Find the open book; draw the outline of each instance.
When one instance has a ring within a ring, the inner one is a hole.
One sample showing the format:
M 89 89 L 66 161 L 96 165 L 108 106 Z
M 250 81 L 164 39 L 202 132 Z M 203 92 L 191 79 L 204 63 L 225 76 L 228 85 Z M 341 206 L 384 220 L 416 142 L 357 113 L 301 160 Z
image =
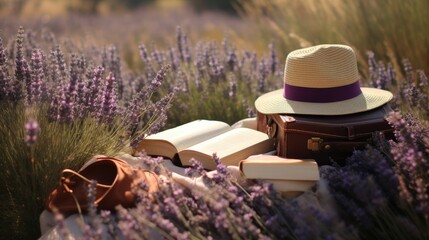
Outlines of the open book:
M 246 178 L 253 179 L 261 179 L 284 180 L 294 180 L 315 181 L 319 181 L 319 171 L 318 166 L 316 161 L 311 159 L 304 159 L 306 160 L 296 159 L 284 158 L 273 155 L 265 155 L 261 154 L 259 155 L 251 156 L 244 160 L 240 161 L 239 165 L 241 171 Z
M 216 165 L 212 158 L 214 152 L 218 156 L 223 164 L 228 165 L 238 165 L 239 161 L 252 155 L 265 153 L 274 149 L 274 140 L 270 138 L 266 134 L 250 128 L 240 127 L 235 128 L 221 121 L 205 120 L 197 120 L 149 136 L 142 140 L 135 150 L 139 151 L 144 150 L 148 155 L 157 156 L 162 156 L 172 159 L 178 158 L 180 162 L 183 166 L 190 166 L 189 160 L 193 158 L 201 162 L 204 168 L 211 170 L 215 169 Z

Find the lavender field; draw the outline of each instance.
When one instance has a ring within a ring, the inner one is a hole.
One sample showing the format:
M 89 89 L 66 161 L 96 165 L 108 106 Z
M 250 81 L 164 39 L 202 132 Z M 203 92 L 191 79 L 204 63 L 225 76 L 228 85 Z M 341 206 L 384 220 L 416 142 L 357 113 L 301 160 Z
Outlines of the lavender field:
M 282 87 L 284 64 L 288 52 L 301 47 L 323 43 L 340 43 L 352 46 L 357 52 L 362 85 L 389 90 L 395 95 L 391 103 L 395 111 L 386 118 L 395 130 L 395 142 L 375 133 L 371 145 L 347 158 L 343 167 L 336 164 L 320 167 L 321 180 L 313 189 L 296 198 L 284 198 L 269 185 L 258 181 L 238 182 L 225 166 L 219 163 L 215 177 L 209 177 L 196 160 L 186 172 L 190 177 L 200 177 L 211 187 L 209 191 L 190 190 L 170 180 L 164 183 L 152 202 L 142 187 L 134 189 L 140 200 L 135 208 L 118 208 L 115 212 L 97 211 L 94 205 L 88 212 L 88 220 L 82 230 L 85 239 L 101 239 L 101 225 L 107 226 L 110 238 L 139 239 L 153 238 L 153 234 L 166 239 L 429 239 L 429 117 L 428 58 L 429 34 L 424 29 L 429 9 L 425 0 L 401 3 L 383 0 L 384 8 L 368 0 L 349 2 L 329 1 L 310 1 L 298 4 L 293 1 L 227 1 L 223 6 L 199 5 L 192 1 L 125 1 L 128 5 L 115 5 L 113 1 L 78 1 L 74 6 L 65 2 L 29 1 L 0 2 L 0 209 L 0 239 L 35 239 L 40 237 L 39 217 L 49 192 L 57 185 L 60 171 L 65 168 L 79 169 L 82 164 L 96 154 L 114 155 L 128 150 L 146 135 L 197 119 L 216 119 L 232 124 L 241 119 L 255 116 L 254 100 L 262 94 Z M 142 153 L 138 156 L 141 164 L 170 179 L 171 175 L 162 165 L 162 159 L 149 157 Z M 70 236 L 62 215 L 57 214 L 55 218 L 59 231 L 66 240 Z

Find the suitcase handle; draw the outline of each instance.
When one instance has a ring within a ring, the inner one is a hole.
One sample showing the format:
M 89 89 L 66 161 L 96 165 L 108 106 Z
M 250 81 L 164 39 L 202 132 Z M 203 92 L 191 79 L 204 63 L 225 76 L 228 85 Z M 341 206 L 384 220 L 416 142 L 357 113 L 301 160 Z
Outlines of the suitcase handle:
M 331 152 L 329 151 L 338 152 L 351 152 L 356 149 L 361 149 L 368 145 L 368 142 L 325 142 L 320 138 L 314 137 L 307 140 L 307 149 L 311 151 L 317 152 L 318 151 Z

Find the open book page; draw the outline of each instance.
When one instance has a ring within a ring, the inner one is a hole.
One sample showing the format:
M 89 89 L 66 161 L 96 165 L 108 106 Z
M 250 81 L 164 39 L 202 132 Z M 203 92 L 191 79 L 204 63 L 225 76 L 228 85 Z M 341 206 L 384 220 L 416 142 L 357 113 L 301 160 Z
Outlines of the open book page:
M 253 155 L 268 152 L 274 149 L 274 140 L 268 137 L 267 134 L 248 128 L 234 128 L 234 129 L 192 146 L 178 153 L 183 166 L 189 165 L 189 161 L 192 157 L 202 162 L 204 168 L 209 169 L 215 169 L 216 166 L 212 158 L 214 152 L 220 159 L 223 164 L 228 165 L 234 165 L 238 166 L 239 161 Z
M 255 179 L 272 179 L 295 180 L 319 180 L 319 171 L 318 166 L 316 161 L 311 159 L 296 159 L 284 158 L 276 156 L 270 155 L 255 155 L 257 156 L 252 156 L 240 162 L 240 169 L 243 173 L 246 178 Z
M 230 130 L 232 129 L 228 124 L 220 121 L 206 120 L 197 120 L 148 136 L 137 146 L 136 151 L 145 150 L 148 155 L 158 155 L 173 158 L 176 153 L 188 147 L 203 141 Z

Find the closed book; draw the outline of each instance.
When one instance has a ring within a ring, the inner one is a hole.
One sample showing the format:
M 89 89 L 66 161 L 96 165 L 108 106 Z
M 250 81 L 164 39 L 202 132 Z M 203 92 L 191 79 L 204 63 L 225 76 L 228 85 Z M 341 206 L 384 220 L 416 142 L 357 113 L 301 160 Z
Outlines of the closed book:
M 315 181 L 319 180 L 319 169 L 316 161 L 312 159 L 299 159 L 283 158 L 278 156 L 270 155 L 257 155 L 251 156 L 244 160 L 240 161 L 239 166 L 242 173 L 246 178 L 251 179 L 262 179 L 285 180 L 304 180 Z
M 304 192 L 310 190 L 317 182 L 318 181 L 306 180 L 287 180 L 267 179 L 263 179 L 264 182 L 272 184 L 274 189 L 277 191 L 282 192 Z

